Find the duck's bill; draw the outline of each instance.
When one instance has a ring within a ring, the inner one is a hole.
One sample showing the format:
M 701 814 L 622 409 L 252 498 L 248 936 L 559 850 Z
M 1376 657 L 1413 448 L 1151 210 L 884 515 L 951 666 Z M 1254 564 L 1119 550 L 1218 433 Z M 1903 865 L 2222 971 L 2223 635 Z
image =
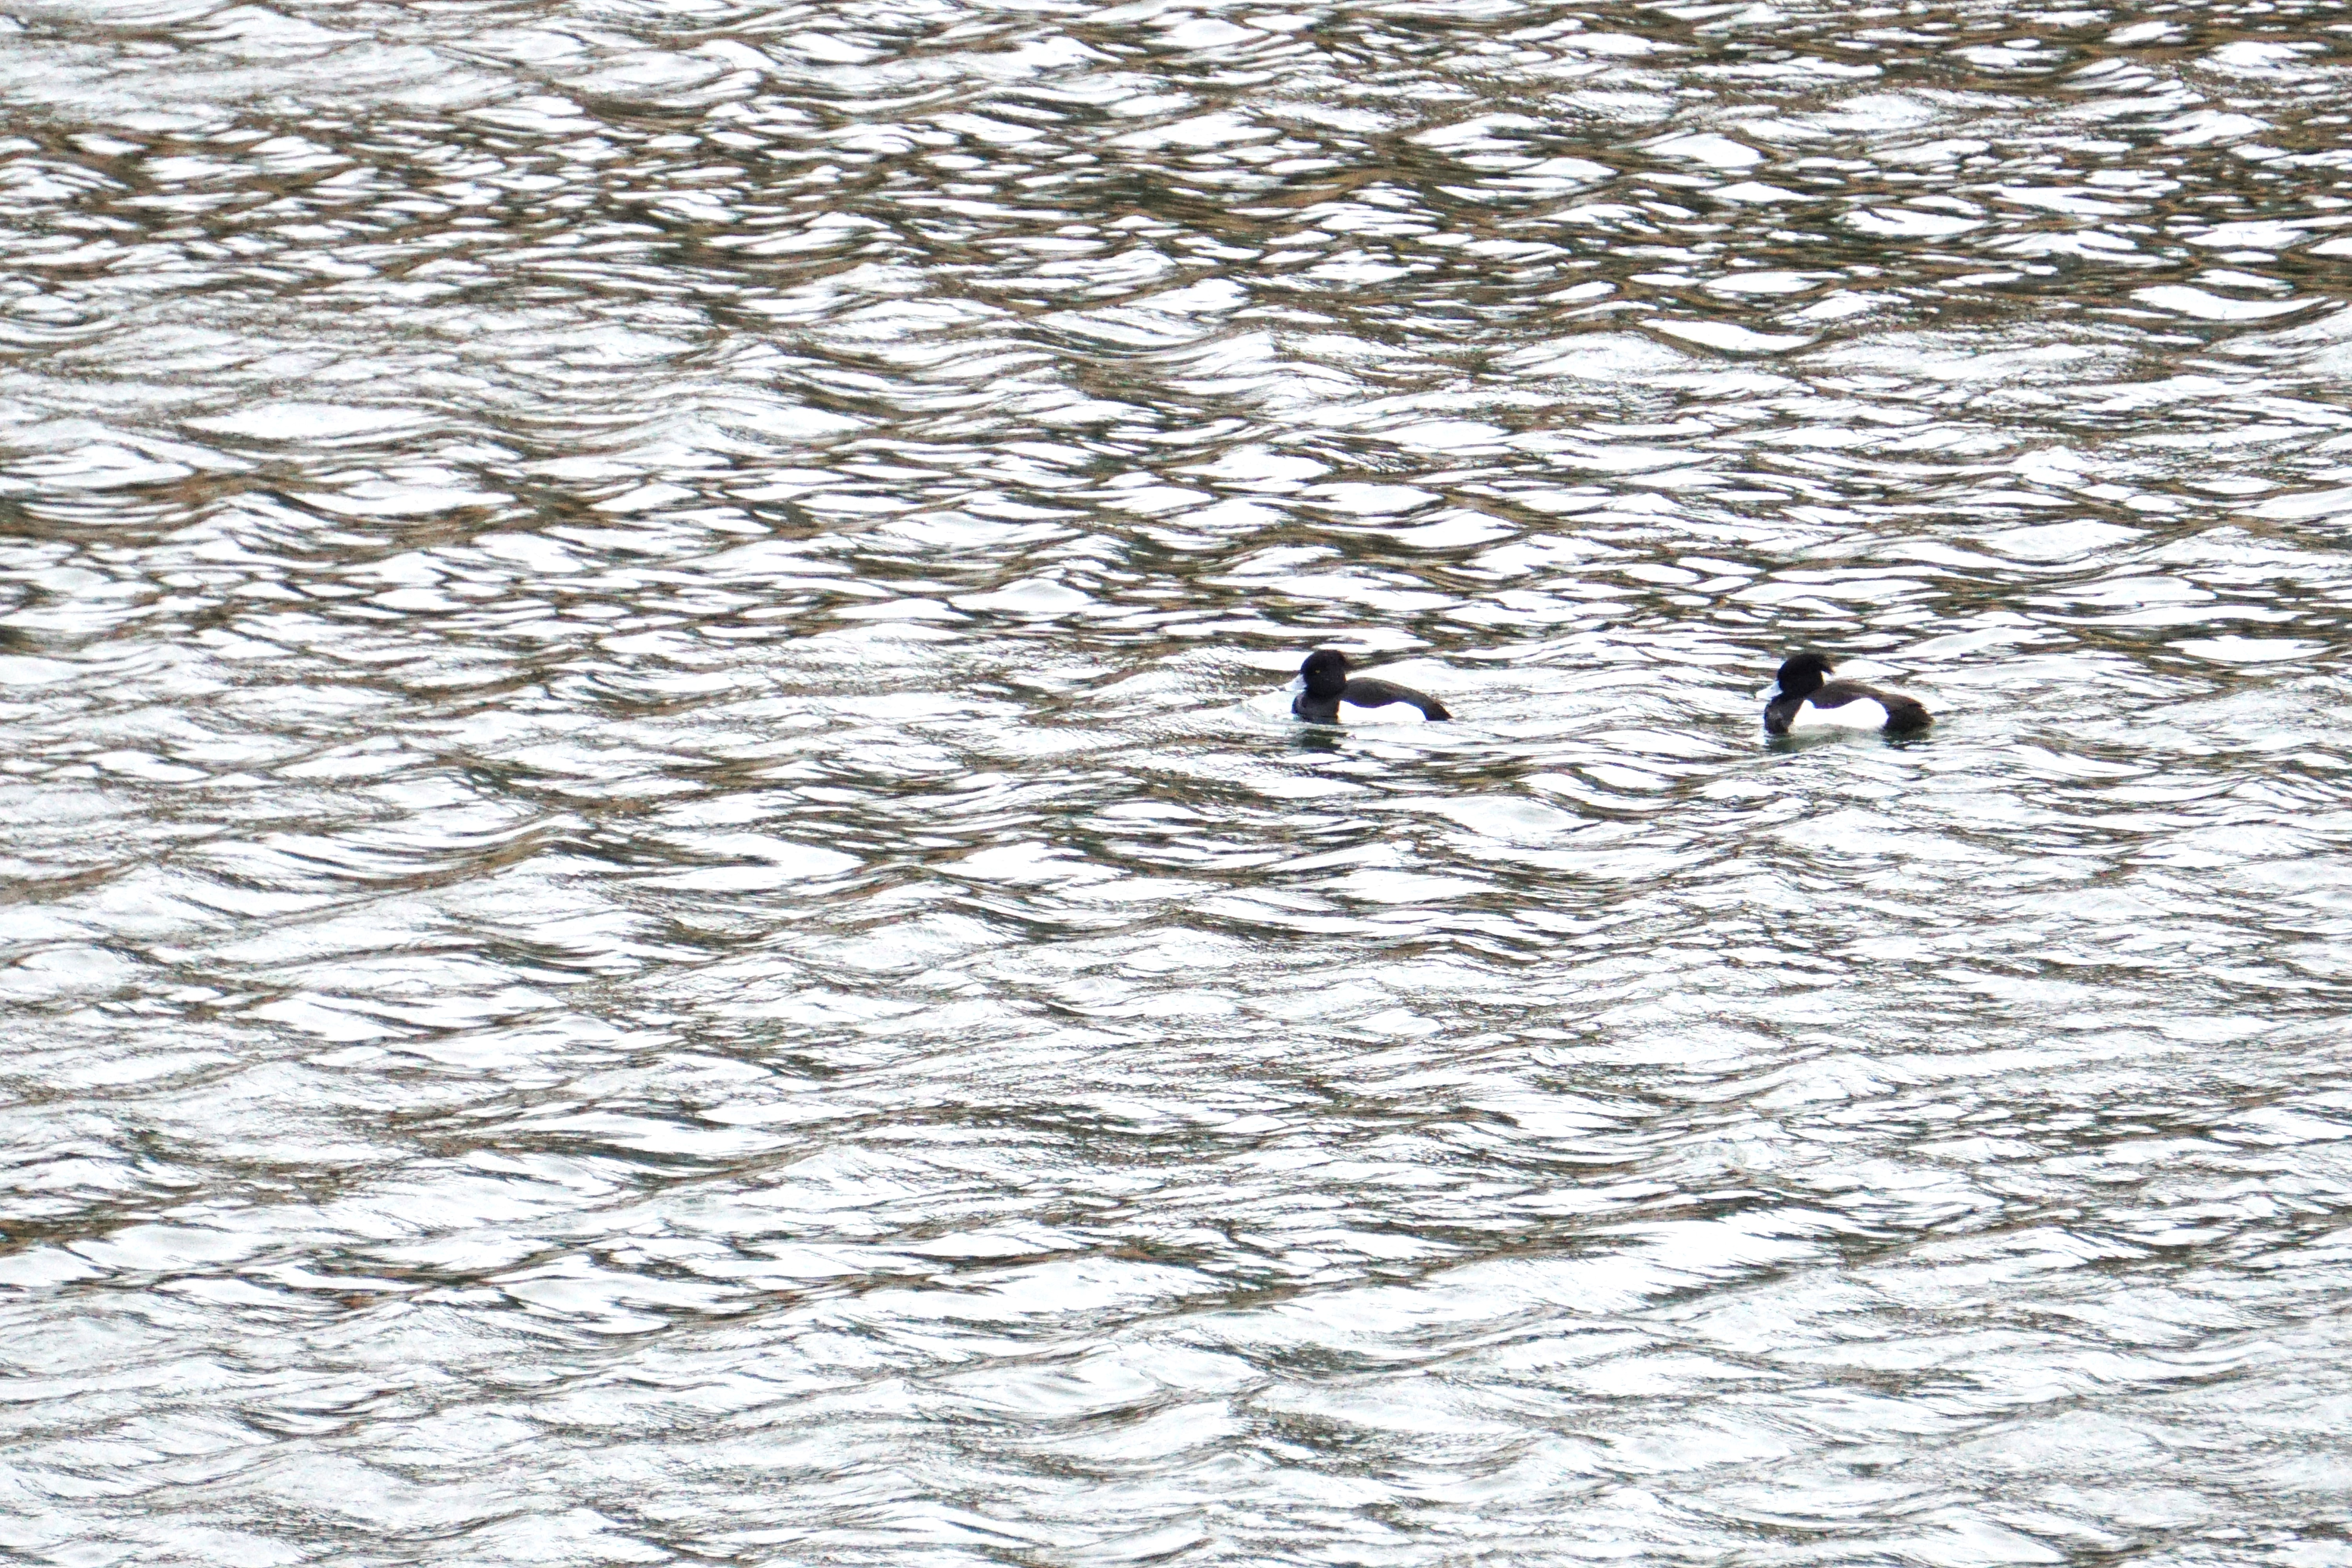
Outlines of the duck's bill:
M 1282 690 L 1286 694 L 1295 694 L 1305 691 L 1306 686 L 1304 674 L 1295 676 Z
M 1768 704 L 1780 700 L 1783 693 L 1777 681 L 1760 694 L 1760 700 Z

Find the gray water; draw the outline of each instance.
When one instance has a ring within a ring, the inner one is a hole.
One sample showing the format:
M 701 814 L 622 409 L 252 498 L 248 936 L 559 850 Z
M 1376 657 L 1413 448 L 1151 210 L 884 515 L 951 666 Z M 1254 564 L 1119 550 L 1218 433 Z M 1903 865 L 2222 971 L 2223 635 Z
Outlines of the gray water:
M 1561 5 L 1541 0 L 312 3 L 18 3 L 0 22 L 0 1559 L 30 1563 L 2352 1564 L 2352 563 L 2351 10 L 2336 3 Z M 1757 693 L 1806 645 L 1938 710 L 1927 737 L 1766 744 Z M 1454 723 L 1304 731 L 1278 689 L 1323 644 L 1444 698 Z

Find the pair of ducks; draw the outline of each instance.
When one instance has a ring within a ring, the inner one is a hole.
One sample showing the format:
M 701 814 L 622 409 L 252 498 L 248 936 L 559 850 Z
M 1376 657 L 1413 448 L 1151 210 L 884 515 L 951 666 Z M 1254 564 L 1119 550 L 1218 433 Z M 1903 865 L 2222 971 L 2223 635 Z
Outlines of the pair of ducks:
M 1782 662 L 1763 714 L 1766 733 L 1781 736 L 1797 730 L 1840 728 L 1908 733 L 1925 730 L 1932 721 L 1927 710 L 1915 699 L 1848 681 L 1830 680 L 1834 664 L 1823 654 L 1803 651 Z M 1427 721 L 1449 721 L 1451 714 L 1438 700 L 1382 679 L 1350 676 L 1344 654 L 1326 648 L 1309 655 L 1301 666 L 1291 712 L 1297 718 L 1313 723 L 1340 723 L 1346 709 L 1369 710 L 1402 703 L 1417 709 Z

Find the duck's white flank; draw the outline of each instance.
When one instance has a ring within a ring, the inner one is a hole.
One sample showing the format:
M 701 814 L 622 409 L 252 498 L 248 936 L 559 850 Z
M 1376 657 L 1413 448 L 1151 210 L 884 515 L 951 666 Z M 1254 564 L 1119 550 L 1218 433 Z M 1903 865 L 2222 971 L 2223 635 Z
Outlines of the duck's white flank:
M 1378 707 L 1362 707 L 1343 700 L 1339 705 L 1339 719 L 1342 723 L 1363 725 L 1421 724 L 1429 721 L 1422 711 L 1409 703 L 1393 702 Z
M 1790 722 L 1790 731 L 1805 730 L 1844 729 L 1880 730 L 1887 724 L 1888 713 L 1885 706 L 1874 700 L 1858 699 L 1827 709 L 1817 708 L 1810 700 L 1801 705 Z

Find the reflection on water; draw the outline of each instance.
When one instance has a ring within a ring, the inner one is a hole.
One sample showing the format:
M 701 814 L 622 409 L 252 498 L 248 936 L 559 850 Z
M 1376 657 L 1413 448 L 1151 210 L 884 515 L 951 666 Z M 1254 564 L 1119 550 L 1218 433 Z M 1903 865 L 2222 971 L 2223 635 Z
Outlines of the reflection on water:
M 36 0 L 0 18 L 0 841 L 7 1194 L 0 1213 L 0 1553 L 36 1563 L 2352 1563 L 2350 796 L 2350 21 L 2335 3 L 1557 5 L 1547 0 L 359 4 Z M 1806 644 L 1937 710 L 1929 738 L 1763 746 L 1757 692 Z M 1455 723 L 1302 734 L 1275 690 L 1319 643 L 1442 698 Z

